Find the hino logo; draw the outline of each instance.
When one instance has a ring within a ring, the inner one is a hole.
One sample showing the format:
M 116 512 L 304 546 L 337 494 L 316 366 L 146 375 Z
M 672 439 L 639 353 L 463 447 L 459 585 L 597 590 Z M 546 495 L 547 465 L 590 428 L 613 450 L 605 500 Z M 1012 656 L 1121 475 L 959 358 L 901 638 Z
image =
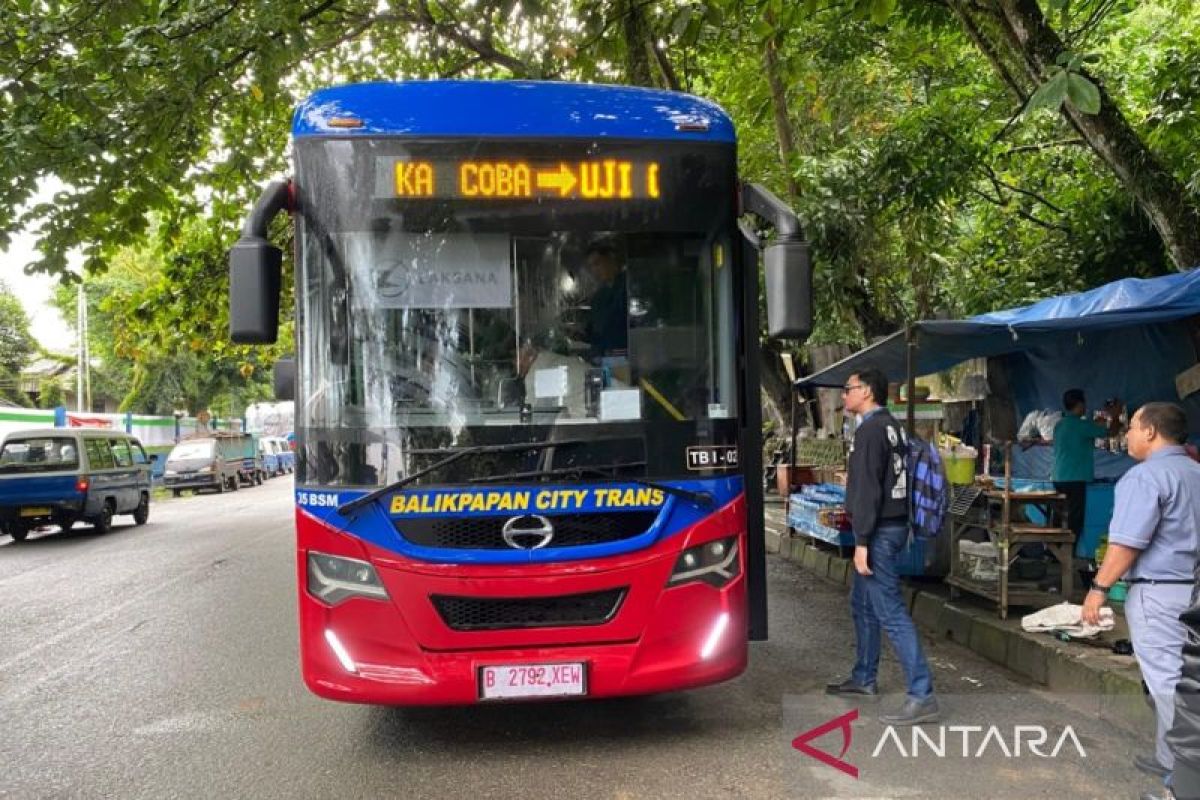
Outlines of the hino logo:
M 552 540 L 554 536 L 554 527 L 547 517 L 540 515 L 524 515 L 508 519 L 502 529 L 502 535 L 505 542 L 512 548 L 530 550 L 537 549 L 547 546 Z

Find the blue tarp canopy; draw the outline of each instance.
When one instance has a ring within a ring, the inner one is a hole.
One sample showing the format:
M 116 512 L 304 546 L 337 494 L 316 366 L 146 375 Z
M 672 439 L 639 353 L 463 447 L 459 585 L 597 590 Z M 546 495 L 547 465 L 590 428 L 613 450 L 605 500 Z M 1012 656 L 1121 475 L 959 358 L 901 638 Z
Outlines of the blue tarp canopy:
M 1174 382 L 1175 375 L 1197 363 L 1197 352 L 1188 325 L 1182 321 L 1200 314 L 1200 269 L 1151 279 L 1123 279 L 1086 292 L 1047 299 L 1034 304 L 957 321 L 925 321 L 914 324 L 912 334 L 916 344 L 914 373 L 919 376 L 939 372 L 976 357 L 1007 357 L 1016 408 L 1021 415 L 1035 408 L 1059 408 L 1062 392 L 1071 387 L 1085 388 L 1094 407 L 1107 396 L 1121 397 L 1133 407 L 1152 400 L 1178 400 Z M 850 375 L 871 365 L 882 370 L 892 382 L 907 379 L 907 338 L 902 330 L 831 366 L 798 381 L 798 386 L 841 387 Z M 1200 397 L 1189 397 L 1189 412 L 1200 412 Z M 1200 428 L 1200 413 L 1190 413 L 1194 430 Z

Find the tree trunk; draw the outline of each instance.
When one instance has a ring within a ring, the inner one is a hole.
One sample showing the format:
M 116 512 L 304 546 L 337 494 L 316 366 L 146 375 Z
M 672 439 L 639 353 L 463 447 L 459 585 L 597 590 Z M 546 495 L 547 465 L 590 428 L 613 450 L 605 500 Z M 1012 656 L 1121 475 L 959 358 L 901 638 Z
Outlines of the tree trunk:
M 790 414 L 791 392 L 790 382 L 780 358 L 780 344 L 773 340 L 761 341 L 758 349 L 760 378 L 762 390 L 763 420 L 773 424 L 776 435 L 788 436 L 790 431 Z
M 797 154 L 786 94 L 786 85 L 781 73 L 778 49 L 783 33 L 775 33 L 764 43 L 763 62 L 770 92 L 780 162 L 784 173 L 788 200 L 794 203 L 799 197 L 799 187 L 792 172 Z M 775 423 L 776 431 L 784 435 L 790 432 L 791 387 L 779 355 L 779 342 L 761 341 L 759 349 L 760 369 L 764 406 L 764 418 Z M 765 18 L 774 25 L 773 15 L 768 11 Z
M 778 48 L 783 36 L 782 32 L 776 32 L 767 38 L 764 44 L 763 59 L 765 71 L 770 91 L 780 161 L 784 171 L 789 200 L 798 201 L 800 194 L 799 186 L 794 175 L 795 163 L 798 155 L 793 128 L 789 114 L 785 83 L 780 65 Z M 774 15 L 767 11 L 766 20 L 774 26 Z
M 1082 113 L 1068 101 L 1063 104 L 1062 113 L 1081 134 L 1091 148 L 1113 172 L 1134 197 L 1160 235 L 1167 253 L 1178 269 L 1183 270 L 1200 265 L 1200 210 L 1189 198 L 1185 188 L 1154 155 L 1127 121 L 1102 84 L 1095 76 L 1087 75 L 1101 90 L 1101 109 L 1096 115 Z M 1018 50 L 1032 81 L 1040 84 L 1056 64 L 1056 58 L 1066 50 L 1062 40 L 1050 26 L 1036 0 L 996 0 L 1010 39 L 1010 45 Z
M 625 45 L 625 79 L 631 84 L 641 86 L 655 86 L 651 66 L 649 44 L 651 40 L 642 5 L 636 0 L 617 0 L 616 9 L 621 19 Z

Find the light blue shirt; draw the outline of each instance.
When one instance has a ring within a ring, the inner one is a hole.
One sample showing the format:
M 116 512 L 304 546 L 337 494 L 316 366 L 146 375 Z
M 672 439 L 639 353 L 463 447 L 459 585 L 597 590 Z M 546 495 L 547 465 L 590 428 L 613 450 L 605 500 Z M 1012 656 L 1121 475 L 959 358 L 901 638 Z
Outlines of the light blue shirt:
M 1190 458 L 1182 446 L 1168 446 L 1157 451 L 1146 460 L 1130 469 L 1116 484 L 1114 510 L 1109 530 L 1109 542 L 1140 550 L 1140 555 L 1126 577 L 1153 580 L 1190 580 L 1194 578 L 1200 542 L 1200 465 Z

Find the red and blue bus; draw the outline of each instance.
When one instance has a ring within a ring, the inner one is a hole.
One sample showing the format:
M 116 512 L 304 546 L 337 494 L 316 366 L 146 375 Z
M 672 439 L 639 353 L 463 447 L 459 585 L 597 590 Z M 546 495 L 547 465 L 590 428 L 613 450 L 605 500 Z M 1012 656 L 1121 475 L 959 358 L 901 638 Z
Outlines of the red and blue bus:
M 296 401 L 296 545 L 302 674 L 309 689 L 327 699 L 384 704 L 460 704 L 528 698 L 617 696 L 683 689 L 731 679 L 747 667 L 748 641 L 767 636 L 758 371 L 760 262 L 764 265 L 770 334 L 803 339 L 811 324 L 809 252 L 794 214 L 768 191 L 737 181 L 735 128 L 720 107 L 694 96 L 648 89 L 559 83 L 433 81 L 350 85 L 317 91 L 298 107 L 293 121 L 294 176 L 266 187 L 230 255 L 231 336 L 240 343 L 276 341 L 283 253 L 267 241 L 269 223 L 283 210 L 294 216 L 295 363 L 276 372 L 277 395 Z

